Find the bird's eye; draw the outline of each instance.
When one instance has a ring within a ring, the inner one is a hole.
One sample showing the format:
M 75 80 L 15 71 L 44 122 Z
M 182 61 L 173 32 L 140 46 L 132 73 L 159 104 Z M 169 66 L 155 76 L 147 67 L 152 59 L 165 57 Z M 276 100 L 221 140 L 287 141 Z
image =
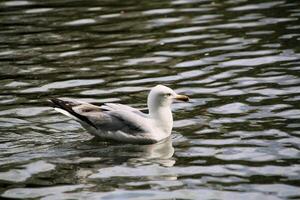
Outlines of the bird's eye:
M 166 93 L 166 96 L 171 96 L 173 94 L 170 93 Z

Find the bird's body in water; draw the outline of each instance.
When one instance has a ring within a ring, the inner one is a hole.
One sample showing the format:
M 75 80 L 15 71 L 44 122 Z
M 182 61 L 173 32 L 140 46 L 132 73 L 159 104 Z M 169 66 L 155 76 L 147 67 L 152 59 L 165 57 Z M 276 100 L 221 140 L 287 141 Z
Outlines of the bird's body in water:
M 187 96 L 179 95 L 171 89 L 162 85 L 158 85 L 152 88 L 148 96 L 147 103 L 149 111 L 149 114 L 145 114 L 137 109 L 126 105 L 113 103 L 107 103 L 101 106 L 94 105 L 81 101 L 70 99 L 59 99 L 55 98 L 51 99 L 55 110 L 76 120 L 93 135 L 102 139 L 111 140 L 129 143 L 156 143 L 170 136 L 173 125 L 173 119 L 171 109 L 171 105 L 174 100 L 186 101 L 190 100 Z

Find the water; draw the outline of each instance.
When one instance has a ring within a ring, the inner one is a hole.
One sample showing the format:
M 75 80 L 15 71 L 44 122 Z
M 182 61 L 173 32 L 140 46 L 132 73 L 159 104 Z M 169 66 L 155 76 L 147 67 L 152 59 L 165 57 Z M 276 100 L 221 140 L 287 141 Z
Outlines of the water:
M 0 198 L 13 199 L 192 199 L 300 199 L 300 193 L 300 119 L 300 20 L 300 2 L 296 0 L 229 0 L 221 1 L 203 0 L 141 1 L 134 0 L 126 1 L 85 1 L 81 0 L 9 1 L 0 1 L 0 106 Z M 191 103 L 178 103 L 173 106 L 175 120 L 172 138 L 164 143 L 151 145 L 127 145 L 109 144 L 95 140 L 73 120 L 56 113 L 48 106 L 47 99 L 51 97 L 71 97 L 98 104 L 105 102 L 115 102 L 127 104 L 142 109 L 146 109 L 146 98 L 149 88 L 157 84 L 165 84 L 191 97 Z

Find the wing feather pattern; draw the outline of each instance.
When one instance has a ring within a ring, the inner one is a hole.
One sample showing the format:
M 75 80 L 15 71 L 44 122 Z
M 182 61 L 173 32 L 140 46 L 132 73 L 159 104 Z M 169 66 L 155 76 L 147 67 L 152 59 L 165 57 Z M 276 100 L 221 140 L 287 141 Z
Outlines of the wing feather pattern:
M 126 134 L 131 137 L 141 137 L 145 138 L 150 131 L 151 128 L 149 124 L 144 121 L 147 120 L 147 115 L 134 108 L 124 105 L 111 103 L 105 104 L 101 106 L 97 106 L 87 103 L 70 99 L 65 100 L 59 99 L 51 99 L 54 106 L 67 112 L 76 118 L 80 123 L 84 123 L 92 127 L 97 130 L 101 130 L 101 132 L 115 132 L 120 131 Z

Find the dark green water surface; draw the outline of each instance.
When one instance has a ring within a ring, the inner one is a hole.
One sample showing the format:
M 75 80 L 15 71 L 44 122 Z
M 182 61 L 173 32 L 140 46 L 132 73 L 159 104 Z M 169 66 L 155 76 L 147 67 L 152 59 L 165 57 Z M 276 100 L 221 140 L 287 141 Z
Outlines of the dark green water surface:
M 45 200 L 74 199 L 136 200 L 153 199 L 255 200 L 300 199 L 300 0 L 153 0 L 149 1 L 129 0 L 28 0 L 13 1 L 1 0 L 0 6 L 0 199 L 41 199 Z M 146 109 L 146 99 L 149 89 L 157 84 L 164 84 L 191 97 L 191 103 L 178 103 L 173 106 L 175 120 L 172 138 L 164 143 L 151 145 L 111 144 L 95 140 L 73 120 L 53 111 L 46 102 L 49 97 L 71 97 L 98 104 L 109 102 L 123 103 L 142 109 Z

